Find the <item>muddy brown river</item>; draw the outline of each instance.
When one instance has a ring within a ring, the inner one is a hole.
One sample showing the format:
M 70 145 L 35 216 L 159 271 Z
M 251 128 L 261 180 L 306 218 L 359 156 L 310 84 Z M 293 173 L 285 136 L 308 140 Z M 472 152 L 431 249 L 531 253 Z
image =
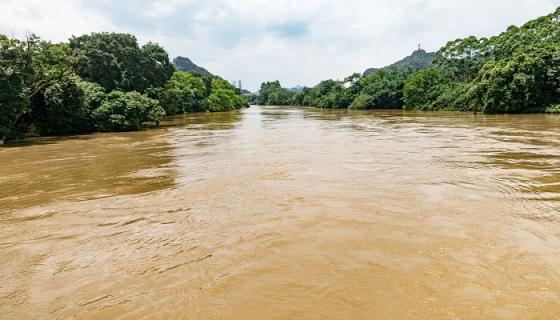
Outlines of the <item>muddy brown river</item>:
M 176 117 L 159 128 L 134 133 L 109 133 L 29 140 L 24 144 L 0 148 L 0 319 L 509 319 L 560 319 L 560 116 L 529 115 L 489 116 L 458 113 L 426 113 L 395 111 L 350 112 L 281 107 L 254 107 L 239 112 L 218 114 L 198 114 Z

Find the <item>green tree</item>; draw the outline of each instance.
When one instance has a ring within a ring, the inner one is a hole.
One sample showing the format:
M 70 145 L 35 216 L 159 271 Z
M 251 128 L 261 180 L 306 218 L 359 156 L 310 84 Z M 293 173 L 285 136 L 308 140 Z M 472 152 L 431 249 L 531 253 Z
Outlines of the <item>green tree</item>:
M 437 67 L 448 77 L 458 82 L 470 81 L 473 80 L 484 63 L 493 56 L 491 42 L 487 38 L 478 39 L 473 36 L 449 42 L 444 47 L 439 50 L 434 62 Z
M 366 93 L 360 93 L 353 101 L 349 108 L 350 109 L 362 110 L 367 109 L 373 109 L 377 104 L 375 97 Z
M 175 69 L 170 61 L 168 53 L 163 48 L 157 44 L 150 42 L 141 48 L 142 55 L 142 65 L 141 76 L 143 81 L 146 83 L 140 86 L 144 88 L 155 87 L 162 87 L 168 82 L 174 73 Z M 141 89 L 140 87 L 135 89 Z
M 348 108 L 355 109 L 369 109 L 380 108 L 391 109 L 403 107 L 403 90 L 405 82 L 414 72 L 412 69 L 400 69 L 396 67 L 375 70 L 367 76 L 361 78 L 356 86 L 361 89 L 356 97 Z M 354 85 L 349 88 L 352 89 Z
M 186 72 L 178 71 L 173 74 L 173 75 L 164 88 L 160 95 L 160 102 L 166 111 L 167 115 L 173 115 L 188 112 L 199 112 L 204 111 L 204 100 L 207 96 L 207 91 L 205 83 L 201 76 Z
M 4 136 L 10 137 L 19 136 L 27 133 L 31 125 L 32 110 L 37 108 L 36 103 L 49 87 L 58 84 L 70 82 L 69 78 L 72 74 L 69 62 L 68 47 L 63 44 L 53 44 L 42 41 L 34 35 L 30 35 L 23 41 L 0 36 L 0 110 L 1 114 L 0 131 L 0 139 Z
M 262 105 L 290 105 L 293 101 L 294 94 L 288 91 L 287 89 L 282 87 L 279 81 L 272 82 L 266 82 L 262 84 L 257 98 L 256 103 Z
M 451 81 L 444 76 L 440 69 L 436 68 L 430 68 L 418 72 L 407 81 L 404 87 L 403 94 L 404 105 L 405 109 L 430 110 L 434 110 L 434 102 L 449 88 Z
M 469 111 L 477 111 L 477 105 L 473 98 L 472 90 L 472 83 L 468 82 L 459 82 L 461 83 L 450 82 L 439 95 L 432 103 L 432 109 L 436 110 Z
M 133 35 L 116 33 L 91 33 L 93 34 L 70 38 L 69 44 L 74 56 L 73 66 L 76 73 L 85 80 L 101 84 L 108 92 L 117 89 L 125 91 L 133 91 L 144 92 L 151 87 L 162 87 L 173 74 L 174 69 L 165 50 L 155 44 L 149 43 L 141 48 Z
M 220 79 L 205 78 L 182 72 L 175 73 L 164 48 L 152 43 L 139 47 L 135 37 L 127 34 L 107 33 L 94 33 L 70 39 L 69 43 L 55 44 L 43 41 L 32 34 L 24 40 L 11 39 L 0 34 L 0 140 L 31 135 L 64 134 L 97 130 L 140 130 L 145 122 L 152 121 L 158 123 L 165 116 L 165 111 L 154 98 L 161 100 L 171 115 L 179 112 L 231 110 L 246 106 L 246 102 L 232 85 Z
M 34 75 L 34 71 L 32 67 L 32 52 L 23 42 L 0 35 L 0 141 L 6 137 L 10 137 L 16 134 L 15 130 L 16 122 L 27 109 L 30 103 L 31 85 Z
M 165 112 L 156 100 L 147 97 L 137 92 L 124 92 L 115 90 L 108 94 L 105 100 L 98 109 L 94 111 L 94 117 L 96 121 L 97 129 L 101 131 L 119 131 L 142 130 L 144 122 L 154 122 L 158 123 L 165 117 Z
M 347 108 L 350 104 L 352 97 L 345 87 L 343 82 L 334 80 L 326 80 L 321 82 L 316 86 L 306 91 L 303 100 L 303 105 L 321 108 L 329 108 L 336 109 Z
M 83 90 L 75 77 L 67 77 L 43 89 L 33 98 L 32 102 L 31 111 L 28 116 L 31 123 L 37 134 L 44 135 L 66 134 L 70 133 L 79 132 L 93 131 L 92 122 L 92 113 L 87 107 Z
M 219 112 L 230 111 L 248 106 L 245 99 L 237 93 L 236 88 L 224 80 L 216 77 L 212 79 L 211 89 L 211 93 L 206 100 L 206 110 L 212 112 Z
M 542 107 L 559 102 L 560 82 L 557 63 L 560 59 L 560 46 L 556 50 L 537 48 L 531 51 L 514 54 L 511 58 L 494 61 L 488 61 L 481 70 L 472 88 L 476 102 L 481 111 L 488 113 L 512 113 L 529 111 L 535 108 Z

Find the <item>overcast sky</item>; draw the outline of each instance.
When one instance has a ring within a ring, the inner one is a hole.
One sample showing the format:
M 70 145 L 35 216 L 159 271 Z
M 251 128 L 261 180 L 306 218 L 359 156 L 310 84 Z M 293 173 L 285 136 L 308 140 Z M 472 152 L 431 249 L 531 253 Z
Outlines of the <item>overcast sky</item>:
M 33 32 L 48 40 L 62 41 L 73 35 L 102 31 L 130 32 L 136 35 L 140 42 L 154 41 L 165 47 L 172 57 L 180 55 L 191 58 L 194 62 L 229 80 L 241 80 L 249 90 L 256 90 L 262 81 L 279 79 L 284 86 L 311 85 L 328 78 L 342 78 L 354 72 L 362 72 L 367 68 L 387 65 L 409 54 L 421 43 L 426 50 L 435 51 L 449 40 L 470 35 L 487 36 L 496 34 L 513 24 L 519 25 L 530 19 L 550 13 L 560 4 L 560 0 L 299 0 L 72 0 L 0 0 L 0 33 L 21 37 L 26 32 Z

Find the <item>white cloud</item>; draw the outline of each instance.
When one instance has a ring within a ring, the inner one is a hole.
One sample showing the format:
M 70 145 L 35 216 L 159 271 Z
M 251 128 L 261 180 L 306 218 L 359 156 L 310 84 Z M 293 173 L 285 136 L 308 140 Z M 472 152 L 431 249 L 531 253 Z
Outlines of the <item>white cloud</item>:
M 103 30 L 108 30 L 113 28 L 113 24 L 102 16 L 93 12 L 89 12 L 83 8 L 80 1 L 76 0 L 0 0 L 0 33 L 21 37 L 27 33 L 35 33 L 46 39 L 54 41 L 63 41 L 67 39 L 72 35 L 77 35 L 94 31 Z
M 176 11 L 176 5 L 170 2 L 156 1 L 158 2 L 151 3 L 148 7 L 145 12 L 145 16 L 153 18 L 157 17 L 161 17 L 172 14 Z
M 361 72 L 368 67 L 387 65 L 407 55 L 421 42 L 427 50 L 437 50 L 449 40 L 470 35 L 487 36 L 499 33 L 512 24 L 521 24 L 526 21 L 551 12 L 560 4 L 560 0 L 472 0 L 468 2 L 461 0 L 325 0 L 98 0 L 3 0 L 0 4 L 0 33 L 33 31 L 48 39 L 62 40 L 73 34 L 95 31 L 118 31 L 135 33 L 141 41 L 155 41 L 165 46 L 172 56 L 183 55 L 212 71 L 230 80 L 242 80 L 251 89 L 256 90 L 262 81 L 278 79 L 287 86 L 302 84 L 312 85 L 326 78 L 341 78 L 354 72 Z

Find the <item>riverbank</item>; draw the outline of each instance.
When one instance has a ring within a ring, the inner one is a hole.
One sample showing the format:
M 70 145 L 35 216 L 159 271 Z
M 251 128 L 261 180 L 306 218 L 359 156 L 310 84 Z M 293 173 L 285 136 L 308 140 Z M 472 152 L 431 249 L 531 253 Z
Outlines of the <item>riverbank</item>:
M 560 74 L 558 70 L 560 58 L 560 35 L 558 23 L 560 12 L 560 7 L 555 12 L 528 22 L 520 27 L 512 26 L 500 34 L 489 38 L 470 37 L 449 41 L 436 52 L 428 53 L 419 49 L 410 56 L 386 67 L 369 69 L 364 73 L 354 73 L 342 79 L 323 80 L 313 87 L 290 89 L 282 87 L 279 81 L 262 82 L 258 95 L 253 97 L 254 102 L 263 105 L 290 105 L 313 106 L 331 109 L 362 109 L 403 108 L 409 110 L 448 110 L 477 112 L 491 114 L 544 112 L 551 113 L 560 113 Z
M 0 146 L 7 148 L 33 145 L 36 144 L 43 144 L 66 139 L 85 138 L 89 136 L 102 135 L 108 135 L 121 133 L 125 134 L 137 131 L 141 132 L 146 131 L 164 129 L 171 127 L 184 125 L 191 119 L 226 119 L 240 114 L 241 110 L 234 110 L 236 111 L 218 112 L 196 112 L 167 116 L 158 124 L 154 123 L 144 123 L 142 130 L 124 131 L 117 131 L 113 132 L 107 131 L 96 131 L 54 135 L 40 136 L 36 135 L 27 137 L 8 140 L 4 141 L 4 144 Z
M 203 75 L 176 70 L 164 49 L 155 43 L 139 44 L 135 36 L 128 34 L 100 32 L 70 38 L 66 43 L 50 43 L 32 34 L 24 40 L 13 39 L 0 34 L 0 59 L 6 72 L 0 72 L 0 138 L 13 139 L 29 136 L 42 136 L 72 134 L 84 132 L 110 132 L 142 130 L 145 123 L 152 122 L 158 123 L 166 116 L 190 112 L 220 112 L 236 110 L 248 106 L 245 98 L 241 96 L 239 90 L 222 78 L 210 75 Z
M 462 117 L 465 115 L 477 115 L 482 116 L 486 114 L 465 111 L 449 110 L 416 110 L 394 109 L 366 109 L 362 110 L 348 109 L 329 109 L 314 107 L 288 106 L 275 106 L 279 108 L 294 109 L 305 108 L 327 113 L 333 112 L 338 113 L 374 114 L 378 112 L 399 113 L 412 115 L 413 114 L 435 116 L 439 114 L 443 116 L 454 116 Z M 158 126 L 154 123 L 145 123 L 144 130 L 163 128 L 170 126 L 183 125 L 179 119 L 206 117 L 219 117 L 223 116 L 228 117 L 227 115 L 242 112 L 238 111 L 207 113 L 203 113 L 197 112 L 181 114 L 182 115 L 167 116 Z M 68 138 L 91 135 L 100 132 L 93 131 L 70 134 L 45 136 L 35 136 L 5 141 L 0 141 L 0 146 L 7 147 L 15 147 L 33 144 L 37 141 L 47 141 L 53 139 L 69 137 Z M 536 109 L 531 113 L 503 114 L 495 116 L 536 115 L 560 115 L 560 110 L 555 108 L 547 110 L 543 108 L 538 113 Z M 253 108 L 267 108 L 267 106 L 252 105 Z

